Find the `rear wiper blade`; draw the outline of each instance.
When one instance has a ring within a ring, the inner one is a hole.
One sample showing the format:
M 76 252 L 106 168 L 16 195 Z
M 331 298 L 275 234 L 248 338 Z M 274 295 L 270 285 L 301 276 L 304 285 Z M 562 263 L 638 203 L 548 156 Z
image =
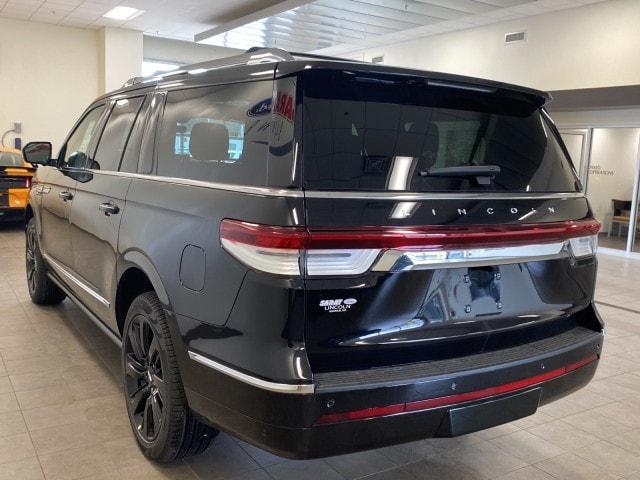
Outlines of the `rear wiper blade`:
M 420 177 L 475 177 L 478 183 L 482 185 L 486 185 L 490 184 L 492 179 L 501 173 L 501 167 L 497 165 L 482 165 L 480 166 L 459 166 L 449 167 L 433 168 L 419 172 Z

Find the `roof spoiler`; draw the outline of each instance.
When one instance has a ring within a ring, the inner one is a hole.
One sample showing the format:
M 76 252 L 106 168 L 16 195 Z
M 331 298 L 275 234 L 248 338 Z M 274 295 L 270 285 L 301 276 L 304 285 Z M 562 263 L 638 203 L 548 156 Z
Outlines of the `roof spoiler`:
M 163 79 L 186 74 L 195 70 L 202 71 L 226 68 L 242 65 L 249 65 L 299 60 L 303 59 L 318 60 L 357 61 L 342 58 L 288 51 L 277 48 L 269 48 L 253 47 L 240 54 L 214 60 L 206 61 L 182 66 L 176 70 L 148 77 L 135 76 L 129 79 L 123 84 L 123 88 L 159 78 Z

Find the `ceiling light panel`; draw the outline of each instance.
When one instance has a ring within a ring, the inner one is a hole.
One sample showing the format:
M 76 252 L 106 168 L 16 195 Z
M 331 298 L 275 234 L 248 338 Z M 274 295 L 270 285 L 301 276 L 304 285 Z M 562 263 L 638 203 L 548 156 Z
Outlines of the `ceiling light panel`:
M 131 7 L 122 6 L 118 6 L 113 8 L 103 15 L 104 17 L 116 20 L 124 21 L 128 21 L 133 19 L 143 14 L 145 10 L 141 10 Z

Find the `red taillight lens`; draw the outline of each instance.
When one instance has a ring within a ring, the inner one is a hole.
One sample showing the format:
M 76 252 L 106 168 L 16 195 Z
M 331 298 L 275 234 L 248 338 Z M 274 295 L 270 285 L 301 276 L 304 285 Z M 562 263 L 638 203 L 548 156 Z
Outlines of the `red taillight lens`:
M 254 246 L 260 248 L 295 249 L 299 250 L 304 248 L 308 235 L 305 227 L 287 227 L 271 226 L 255 224 L 233 220 L 226 219 L 221 222 L 220 233 L 221 238 L 225 240 Z
M 306 271 L 310 275 L 356 275 L 367 271 L 384 251 L 432 252 L 425 261 L 442 264 L 448 261 L 471 258 L 480 260 L 479 253 L 487 254 L 487 250 L 499 248 L 558 243 L 557 251 L 544 250 L 540 256 L 557 253 L 565 247 L 563 242 L 578 238 L 595 237 L 601 225 L 594 219 L 575 221 L 518 225 L 423 226 L 417 227 L 372 227 L 350 228 L 290 227 L 268 226 L 226 219 L 221 223 L 220 236 L 223 247 L 249 266 L 272 273 L 287 275 L 299 275 L 301 271 L 299 264 L 304 250 Z M 587 247 L 580 242 L 581 254 L 587 251 Z M 595 240 L 590 243 L 591 252 L 595 250 Z M 492 250 L 490 258 L 496 258 L 496 252 Z M 518 255 L 522 255 L 522 250 L 515 250 Z
M 414 412 L 455 405 L 473 401 L 481 400 L 523 390 L 557 378 L 581 368 L 598 360 L 598 356 L 594 354 L 579 361 L 545 373 L 508 383 L 473 391 L 458 394 L 379 407 L 374 407 L 353 411 L 322 415 L 314 424 L 319 425 L 380 417 L 399 413 Z
M 442 249 L 468 246 L 483 247 L 521 245 L 536 243 L 544 243 L 597 234 L 600 229 L 600 222 L 591 220 L 572 221 L 536 224 L 512 225 L 427 226 L 415 227 L 364 227 L 356 230 L 338 229 L 328 230 L 320 228 L 311 228 L 308 249 L 356 248 L 377 248 L 381 249 L 398 248 Z
M 25 188 L 30 189 L 32 184 L 32 180 L 31 177 L 27 177 L 26 179 L 25 177 Z

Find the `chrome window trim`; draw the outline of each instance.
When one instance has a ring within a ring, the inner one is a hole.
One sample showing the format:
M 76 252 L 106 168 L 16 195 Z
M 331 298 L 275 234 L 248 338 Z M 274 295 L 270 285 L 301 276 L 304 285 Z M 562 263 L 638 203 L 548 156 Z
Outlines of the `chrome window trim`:
M 193 186 L 228 191 L 258 195 L 278 197 L 288 197 L 301 198 L 304 196 L 304 192 L 300 190 L 293 190 L 229 184 L 171 177 L 158 176 L 154 175 L 134 173 L 107 171 L 88 169 L 92 174 L 96 174 L 132 178 L 180 185 Z
M 99 294 L 93 289 L 84 282 L 79 279 L 60 264 L 51 258 L 48 254 L 42 253 L 42 255 L 48 264 L 53 267 L 55 271 L 69 280 L 102 304 L 109 309 L 110 302 L 103 297 Z
M 345 191 L 330 191 L 302 190 L 230 184 L 145 174 L 87 169 L 93 174 L 139 179 L 180 185 L 193 186 L 233 192 L 276 197 L 303 198 L 350 199 L 406 201 L 417 200 L 436 200 L 503 199 L 507 200 L 584 198 L 585 194 L 581 192 L 549 193 L 528 193 L 524 192 L 498 193 L 466 193 L 444 192 L 419 193 L 395 191 L 369 192 Z
M 304 195 L 309 198 L 323 198 L 332 199 L 336 198 L 345 199 L 388 200 L 401 201 L 424 200 L 451 200 L 458 199 L 462 200 L 477 199 L 504 199 L 509 200 L 532 199 L 554 199 L 577 198 L 585 197 L 584 193 L 580 192 L 554 193 L 528 193 L 524 192 L 486 193 L 471 193 L 439 192 L 419 193 L 394 191 L 372 192 L 342 191 L 323 191 L 307 190 Z
M 188 353 L 190 359 L 203 365 L 218 371 L 242 382 L 262 389 L 281 393 L 298 394 L 309 394 L 314 393 L 316 387 L 312 384 L 290 384 L 278 383 L 265 380 L 249 375 L 215 361 L 209 358 L 189 350 Z

